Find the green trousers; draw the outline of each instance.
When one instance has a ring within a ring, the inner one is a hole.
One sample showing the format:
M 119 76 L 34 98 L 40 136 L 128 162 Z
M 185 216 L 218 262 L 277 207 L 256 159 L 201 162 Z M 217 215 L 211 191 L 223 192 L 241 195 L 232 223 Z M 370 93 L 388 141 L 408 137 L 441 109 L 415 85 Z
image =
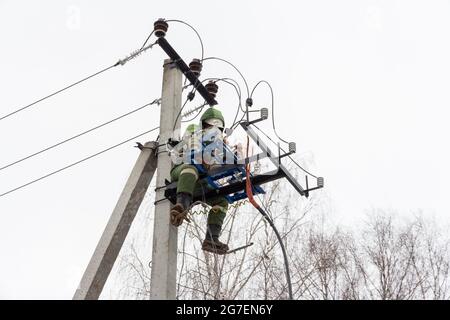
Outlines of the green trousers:
M 171 182 L 178 181 L 177 186 L 177 193 L 184 192 L 193 195 L 197 193 L 205 192 L 211 189 L 205 181 L 199 180 L 199 173 L 195 166 L 186 164 L 182 164 L 174 167 L 171 172 Z M 207 199 L 206 203 L 212 207 L 208 214 L 208 224 L 214 224 L 222 226 L 225 218 L 228 207 L 228 202 L 224 196 L 219 196 Z

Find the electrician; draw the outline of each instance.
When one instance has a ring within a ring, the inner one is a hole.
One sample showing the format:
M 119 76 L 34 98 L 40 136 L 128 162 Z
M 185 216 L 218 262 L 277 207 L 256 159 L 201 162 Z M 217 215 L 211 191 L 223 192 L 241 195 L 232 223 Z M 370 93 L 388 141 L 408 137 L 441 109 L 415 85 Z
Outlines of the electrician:
M 207 183 L 201 179 L 199 181 L 199 171 L 195 165 L 185 161 L 185 163 L 177 165 L 171 170 L 171 178 L 172 182 L 177 181 L 177 189 L 176 204 L 172 209 L 170 213 L 171 217 L 171 223 L 176 226 L 180 226 L 185 218 L 188 222 L 187 214 L 192 204 L 193 198 L 195 191 L 207 188 Z M 206 251 L 224 255 L 229 249 L 228 245 L 220 241 L 219 238 L 228 207 L 228 202 L 224 196 L 218 196 L 207 200 L 206 203 L 212 207 L 208 214 L 205 238 L 202 244 L 202 249 Z M 183 137 L 184 142 L 201 130 L 202 138 L 212 134 L 223 141 L 223 132 L 225 125 L 224 117 L 220 111 L 211 107 L 201 115 L 200 123 L 200 127 L 192 123 L 187 129 Z M 211 165 L 203 161 L 202 165 L 206 172 L 210 169 Z

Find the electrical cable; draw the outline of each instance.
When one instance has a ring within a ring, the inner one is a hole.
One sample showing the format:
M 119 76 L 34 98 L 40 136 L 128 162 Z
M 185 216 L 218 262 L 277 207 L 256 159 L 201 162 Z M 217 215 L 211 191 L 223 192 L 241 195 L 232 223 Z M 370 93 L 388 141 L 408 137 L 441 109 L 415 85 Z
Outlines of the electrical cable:
M 263 200 L 259 194 L 256 194 L 257 197 L 261 204 L 264 208 L 266 212 L 272 221 L 273 221 L 274 218 L 273 217 L 272 212 L 271 214 L 270 209 L 269 211 L 266 205 L 265 207 Z
M 233 118 L 233 123 L 231 127 L 233 127 L 236 122 L 240 111 L 243 111 L 245 114 L 245 112 L 242 107 L 242 100 L 241 91 L 239 85 L 237 84 L 239 88 L 239 92 L 237 92 L 239 101 L 239 102 L 234 119 Z M 230 84 L 234 86 L 236 90 L 237 91 L 236 86 L 233 84 L 225 80 L 225 82 Z
M 179 111 L 177 115 L 173 124 L 173 128 L 172 131 L 175 131 L 175 129 L 178 119 L 179 119 L 182 112 L 188 102 L 188 101 L 192 101 L 193 98 L 193 96 L 191 100 L 190 96 L 195 93 L 196 89 L 195 86 L 190 92 L 187 97 L 185 101 Z
M 204 82 L 208 80 L 215 80 L 215 82 L 221 81 L 233 86 L 238 96 L 239 102 L 238 106 L 231 128 L 235 125 L 240 110 L 245 113 L 245 111 L 242 107 L 242 92 L 239 83 L 235 80 L 231 78 L 208 78 L 202 81 L 203 82 Z
M 245 116 L 245 111 L 243 116 L 243 118 L 242 116 L 240 121 L 237 121 L 237 118 L 239 114 L 239 110 L 240 112 L 239 108 L 238 108 L 234 118 L 232 126 L 231 125 L 230 129 L 233 130 L 233 128 L 239 124 Z
M 171 20 L 166 20 L 164 21 L 168 23 L 171 22 L 176 22 L 184 24 L 192 29 L 196 34 L 200 42 L 201 48 L 201 61 L 203 61 L 204 55 L 204 47 L 202 39 L 200 35 L 194 27 L 188 23 L 184 21 L 175 19 L 169 19 Z
M 66 143 L 98 129 L 105 126 L 110 124 L 118 120 L 130 115 L 147 107 L 154 104 L 159 104 L 160 99 L 155 99 L 155 100 L 117 117 L 87 130 L 77 134 L 69 138 L 63 140 L 59 142 L 27 156 L 6 165 L 2 167 L 0 167 L 0 171 L 29 159 L 50 150 Z
M 275 127 L 275 123 L 274 106 L 274 96 L 273 89 L 269 82 L 265 80 L 261 80 L 255 85 L 250 95 L 250 97 L 251 99 L 255 90 L 258 86 L 259 84 L 264 83 L 269 87 L 271 93 L 271 97 L 272 115 L 272 124 L 274 132 L 278 139 L 287 144 L 289 144 L 289 142 L 281 138 L 278 134 Z
M 246 115 L 246 114 L 245 112 L 239 121 L 238 121 L 234 124 L 233 125 L 231 128 L 231 130 L 235 130 L 233 129 L 239 125 L 239 124 L 243 122 L 243 120 Z
M 101 151 L 84 158 L 66 166 L 50 173 L 40 177 L 22 185 L 0 194 L 0 197 L 2 197 L 19 190 L 37 182 L 47 178 L 60 172 L 65 170 L 91 159 L 104 153 L 120 146 L 130 141 L 149 133 L 155 131 L 160 127 L 156 127 L 133 137 L 119 143 Z
M 286 278 L 288 289 L 289 299 L 292 300 L 294 299 L 293 296 L 292 284 L 291 279 L 289 263 L 287 254 L 282 238 L 277 229 L 272 219 L 271 220 L 268 214 L 268 212 L 269 212 L 266 206 L 262 203 L 263 209 L 260 207 L 256 209 L 263 215 L 263 216 L 272 228 L 276 236 L 281 248 L 283 256 L 284 261 Z
M 240 111 L 245 112 L 244 108 L 242 106 L 242 93 L 241 88 L 238 82 L 232 78 L 224 78 L 218 80 L 223 81 L 233 86 L 237 92 L 239 97 L 239 102 L 238 109 L 240 109 Z M 234 82 L 233 83 L 228 82 L 230 81 Z M 237 114 L 239 112 L 238 110 Z M 234 86 L 233 84 L 234 83 Z
M 240 86 L 238 82 L 232 78 L 221 78 L 214 77 L 210 78 L 207 78 L 201 81 L 203 83 L 207 81 L 211 80 L 215 82 L 221 81 L 233 86 L 238 96 L 239 102 L 236 114 L 233 123 L 232 127 L 236 124 L 236 120 L 238 116 L 240 110 L 245 113 L 245 111 L 242 107 L 242 92 Z M 201 110 L 203 110 L 204 105 L 202 105 L 192 110 L 187 112 L 186 116 L 200 109 L 200 112 L 197 112 L 196 116 L 188 120 L 182 120 L 183 123 L 192 121 L 193 120 L 200 114 Z M 183 86 L 183 90 L 188 87 L 192 85 L 193 84 L 191 84 Z M 182 115 L 183 118 L 186 115 Z
M 214 80 L 212 81 L 217 82 L 221 81 L 233 86 L 239 98 L 239 107 L 243 113 L 244 112 L 246 111 L 242 108 L 242 93 L 241 88 L 239 84 L 235 79 L 231 78 L 207 78 L 203 80 L 202 79 L 202 83 L 207 81 L 210 80 Z
M 265 210 L 257 203 L 253 196 L 253 191 L 251 183 L 250 174 L 250 164 L 248 163 L 249 153 L 248 155 L 249 149 L 249 138 L 247 135 L 247 152 L 245 168 L 246 170 L 246 186 L 245 188 L 247 196 L 250 202 L 262 215 L 272 228 L 277 238 L 283 253 L 285 267 L 286 279 L 288 287 L 289 296 L 290 300 L 293 300 L 292 286 L 288 259 L 285 247 L 281 237 L 273 221 L 269 216 Z
M 34 105 L 47 99 L 68 89 L 85 81 L 103 73 L 120 64 L 118 62 L 114 64 L 95 73 L 75 82 L 65 87 L 50 94 L 31 103 L 27 105 L 0 117 L 0 121 L 9 117 L 19 112 L 29 108 Z
M 234 79 L 230 78 L 207 78 L 201 81 L 201 83 L 203 83 L 210 80 L 215 80 L 215 82 L 222 81 L 227 83 L 233 86 L 236 91 L 237 95 L 238 93 L 239 103 L 238 108 L 240 107 L 242 110 L 241 101 L 241 90 L 239 85 Z M 187 102 L 187 99 L 177 115 L 173 130 L 175 130 L 176 121 L 177 121 L 180 116 L 180 114 L 182 118 L 186 116 L 191 114 L 196 111 L 199 110 L 196 115 L 192 118 L 188 120 L 182 120 L 183 123 L 192 121 L 193 120 L 198 117 L 198 116 L 204 108 L 207 103 L 205 103 L 199 106 L 192 110 L 187 111 L 186 114 L 181 114 Z M 190 94 L 197 92 L 196 88 L 193 88 Z M 193 84 L 189 84 L 189 85 L 183 87 L 183 90 L 192 85 Z M 234 81 L 235 84 L 232 83 L 227 80 Z
M 250 97 L 250 93 L 249 89 L 248 84 L 245 78 L 238 68 L 235 65 L 228 61 L 224 59 L 216 57 L 209 57 L 202 59 L 202 62 L 208 60 L 218 60 L 226 63 L 233 67 L 239 74 L 243 80 L 245 84 L 247 93 L 247 97 Z
M 119 59 L 116 63 L 97 72 L 88 76 L 69 85 L 50 94 L 31 103 L 25 106 L 19 108 L 7 114 L 0 117 L 0 121 L 29 108 L 43 101 L 64 91 L 75 86 L 84 82 L 109 70 L 120 65 L 124 66 L 123 65 L 129 61 L 135 58 L 145 51 L 152 48 L 156 43 L 156 42 L 152 44 L 135 51 L 127 57 L 123 59 Z
M 146 39 L 144 43 L 141 47 L 141 49 L 144 48 L 150 38 L 154 33 L 154 30 L 152 30 L 152 31 Z

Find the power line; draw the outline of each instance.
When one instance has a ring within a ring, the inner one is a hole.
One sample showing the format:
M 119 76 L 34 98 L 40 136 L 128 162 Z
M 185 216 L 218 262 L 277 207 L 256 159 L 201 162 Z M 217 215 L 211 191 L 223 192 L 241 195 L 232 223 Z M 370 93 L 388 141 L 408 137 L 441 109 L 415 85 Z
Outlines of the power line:
M 231 78 L 221 78 L 214 77 L 210 78 L 207 78 L 201 81 L 203 83 L 207 81 L 212 80 L 215 82 L 217 82 L 221 81 L 233 86 L 238 96 L 239 101 L 236 114 L 234 120 L 233 119 L 233 124 L 230 128 L 234 127 L 237 118 L 240 110 L 245 113 L 245 111 L 242 107 L 242 92 L 239 84 L 235 79 Z M 190 120 L 186 121 L 182 121 L 182 122 L 186 122 L 191 121 L 196 118 L 198 115 L 198 113 L 195 117 Z M 195 111 L 202 107 L 202 106 L 195 108 L 194 111 Z M 191 86 L 189 85 L 184 88 Z
M 176 124 L 178 120 L 179 119 L 182 112 L 188 102 L 188 101 L 192 101 L 194 97 L 193 94 L 194 94 L 196 89 L 195 90 L 195 86 L 189 93 L 185 101 L 179 111 L 173 124 L 173 128 L 172 131 L 175 131 Z
M 241 89 L 239 85 L 234 79 L 228 78 L 223 78 L 225 79 L 220 79 L 217 81 L 222 81 L 231 85 L 234 87 L 238 96 L 239 101 L 234 119 L 233 118 L 233 123 L 231 127 L 233 127 L 236 122 L 237 118 L 239 114 L 239 111 L 245 112 L 242 107 L 242 96 Z M 227 81 L 229 80 L 234 82 L 234 83 Z
M 256 194 L 256 195 L 258 198 L 261 204 L 264 208 L 267 214 L 273 222 L 274 218 L 273 220 L 273 216 L 272 214 L 264 204 L 262 197 L 261 198 L 260 194 Z
M 244 112 L 246 112 L 242 109 L 241 98 L 241 90 L 239 85 L 236 80 L 235 80 L 231 78 L 207 78 L 201 81 L 202 83 L 209 80 L 215 80 L 215 82 L 221 81 L 233 86 L 238 96 L 239 102 L 236 114 L 233 123 L 232 127 L 235 125 L 237 116 L 238 116 L 240 109 Z M 196 107 L 196 108 L 192 110 L 187 112 L 188 115 L 196 111 L 198 111 L 194 117 L 190 119 L 186 120 L 182 120 L 182 122 L 189 122 L 193 120 L 198 117 L 201 112 L 206 104 L 206 103 Z M 182 113 L 181 112 L 184 108 L 187 101 L 186 101 L 179 113 L 180 114 Z M 179 116 L 178 114 L 177 119 L 178 121 Z M 182 115 L 183 118 L 186 115 Z
M 156 42 L 152 44 L 135 51 L 130 54 L 130 55 L 123 59 L 119 59 L 116 63 L 97 72 L 88 76 L 69 85 L 52 93 L 29 104 L 23 107 L 17 109 L 5 115 L 0 117 L 0 121 L 5 119 L 13 115 L 29 108 L 43 101 L 64 91 L 75 86 L 84 82 L 109 70 L 117 66 L 122 65 L 122 66 L 129 61 L 135 58 L 144 52 L 153 47 L 156 43 Z
M 192 90 L 189 92 L 186 99 L 178 113 L 174 122 L 173 127 L 173 131 L 175 130 L 176 124 L 181 115 L 181 119 L 182 118 L 198 110 L 200 110 L 192 119 L 188 120 L 180 121 L 183 122 L 188 122 L 194 120 L 200 113 L 203 109 L 204 107 L 207 103 L 206 102 L 192 110 L 187 111 L 186 113 L 182 115 L 182 112 L 186 106 L 188 101 L 192 101 L 194 98 L 197 90 L 196 86 L 193 86 Z M 205 82 L 209 80 L 214 79 L 222 80 L 223 79 L 213 78 L 208 78 L 201 81 L 199 82 L 201 83 Z M 183 86 L 183 90 L 187 88 L 193 84 Z
M 290 300 L 293 300 L 292 287 L 291 279 L 290 274 L 289 263 L 285 247 L 281 237 L 276 227 L 272 218 L 268 215 L 268 210 L 264 204 L 264 202 L 261 202 L 263 208 L 256 202 L 253 196 L 253 190 L 252 183 L 250 177 L 250 165 L 247 161 L 246 168 L 246 193 L 251 204 L 262 214 L 264 218 L 269 224 L 272 228 L 277 238 L 282 250 L 284 260 L 286 279 L 288 287 L 288 291 Z M 247 135 L 247 159 L 249 155 L 249 138 Z
M 216 57 L 209 57 L 202 59 L 202 62 L 208 60 L 216 60 L 224 62 L 228 64 L 234 68 L 239 74 L 243 80 L 246 87 L 247 95 L 247 97 L 250 97 L 250 94 L 248 84 L 245 78 L 238 68 L 235 65 L 228 61 L 228 60 Z
M 0 121 L 5 119 L 19 112 L 29 108 L 34 105 L 47 99 L 68 89 L 85 81 L 103 73 L 119 65 L 119 62 L 116 63 L 95 73 L 88 76 L 69 85 L 48 95 L 33 102 L 27 105 L 7 114 L 1 117 L 0 116 Z
M 276 227 L 272 218 L 271 219 L 268 213 L 269 211 L 268 209 L 262 201 L 261 205 L 263 206 L 263 208 L 259 207 L 256 208 L 263 216 L 272 228 L 276 236 L 281 248 L 283 256 L 285 269 L 286 279 L 288 290 L 289 299 L 293 301 L 293 294 L 291 278 L 290 271 L 289 262 L 285 246 L 284 245 L 282 238 Z
M 241 89 L 239 84 L 235 79 L 231 78 L 221 78 L 213 77 L 211 78 L 207 78 L 203 80 L 202 79 L 202 83 L 208 81 L 208 80 L 212 80 L 215 82 L 219 82 L 221 81 L 233 86 L 237 94 L 239 99 L 239 103 L 238 107 L 243 111 L 241 112 L 245 112 L 243 108 L 242 107 L 242 102 L 241 104 L 242 96 Z
M 255 90 L 258 86 L 259 84 L 264 83 L 269 87 L 271 93 L 271 97 L 272 115 L 272 124 L 274 132 L 278 139 L 287 144 L 289 144 L 290 143 L 280 137 L 277 132 L 275 127 L 275 123 L 274 106 L 274 96 L 273 89 L 269 82 L 265 80 L 261 80 L 256 84 L 251 93 L 250 97 L 251 99 Z
M 221 81 L 233 86 L 238 96 L 239 101 L 236 113 L 233 122 L 232 126 L 230 128 L 234 127 L 237 118 L 240 110 L 245 113 L 245 111 L 242 107 L 242 92 L 239 84 L 235 79 L 231 78 L 209 78 L 202 80 L 202 83 L 209 80 L 213 80 L 217 82 Z
M 146 39 L 142 46 L 141 45 L 141 49 L 144 48 L 151 36 L 153 35 L 154 31 L 155 30 L 153 30 Z
M 228 78 L 221 78 L 223 79 L 219 79 L 216 81 L 221 81 L 233 86 L 238 96 L 238 101 L 239 101 L 236 112 L 235 117 L 234 116 L 232 127 L 233 127 L 236 122 L 237 118 L 239 114 L 239 111 L 241 111 L 245 112 L 242 107 L 242 96 L 241 89 L 238 83 L 234 79 Z M 229 82 L 232 81 L 234 82 Z
M 0 193 L 0 197 L 2 197 L 19 190 L 37 182 L 44 179 L 77 165 L 88 160 L 100 155 L 104 153 L 120 146 L 130 141 L 149 133 L 158 129 L 160 127 L 156 127 L 152 129 L 135 136 L 119 143 L 101 151 L 80 160 L 66 166 L 50 173 L 33 180 L 27 183 L 10 190 L 1 194 Z
M 267 138 L 275 145 L 278 147 L 278 144 L 269 136 L 262 130 L 254 124 L 251 125 L 253 126 L 259 131 Z M 281 150 L 281 147 L 280 148 Z
M 246 112 L 245 111 L 242 107 L 242 92 L 241 88 L 239 84 L 235 79 L 231 78 L 220 78 L 222 79 L 218 79 L 218 81 L 222 81 L 227 83 L 233 86 L 235 89 L 238 95 L 239 99 L 239 103 L 238 107 L 242 112 Z M 232 82 L 234 83 L 231 83 Z
M 24 161 L 31 158 L 43 153 L 59 146 L 73 140 L 93 131 L 105 126 L 125 117 L 130 115 L 147 107 L 154 104 L 159 104 L 160 99 L 155 99 L 155 100 L 128 112 L 108 121 L 94 127 L 59 142 L 43 149 L 6 165 L 2 167 L 0 167 L 0 171 Z
M 202 39 L 200 35 L 194 27 L 188 23 L 184 21 L 175 19 L 171 19 L 169 20 L 165 20 L 167 23 L 172 22 L 176 22 L 181 23 L 187 26 L 193 30 L 196 34 L 200 42 L 201 48 L 201 61 L 203 61 L 204 55 L 204 47 Z
M 229 129 L 234 130 L 234 128 L 238 126 L 242 121 L 243 123 L 243 120 L 246 115 L 246 113 L 244 113 L 239 121 L 235 122 L 231 128 Z

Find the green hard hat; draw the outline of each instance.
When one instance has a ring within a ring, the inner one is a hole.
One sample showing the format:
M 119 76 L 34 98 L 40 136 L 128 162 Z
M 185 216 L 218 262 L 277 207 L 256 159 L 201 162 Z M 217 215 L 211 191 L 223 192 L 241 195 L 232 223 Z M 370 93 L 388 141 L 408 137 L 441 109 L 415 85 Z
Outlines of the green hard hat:
M 214 108 L 215 107 L 211 107 L 206 110 L 201 117 L 200 122 L 200 123 L 202 126 L 204 122 L 208 122 L 208 120 L 214 119 L 218 119 L 222 121 L 223 128 L 225 126 L 225 122 L 224 118 L 222 114 L 219 110 Z
M 187 127 L 185 132 L 191 134 L 192 134 L 198 130 L 199 129 L 199 125 L 195 124 L 191 124 Z
M 198 129 L 199 131 L 200 126 L 196 124 L 190 124 L 186 129 L 184 134 L 183 137 L 189 137 L 194 134 Z

